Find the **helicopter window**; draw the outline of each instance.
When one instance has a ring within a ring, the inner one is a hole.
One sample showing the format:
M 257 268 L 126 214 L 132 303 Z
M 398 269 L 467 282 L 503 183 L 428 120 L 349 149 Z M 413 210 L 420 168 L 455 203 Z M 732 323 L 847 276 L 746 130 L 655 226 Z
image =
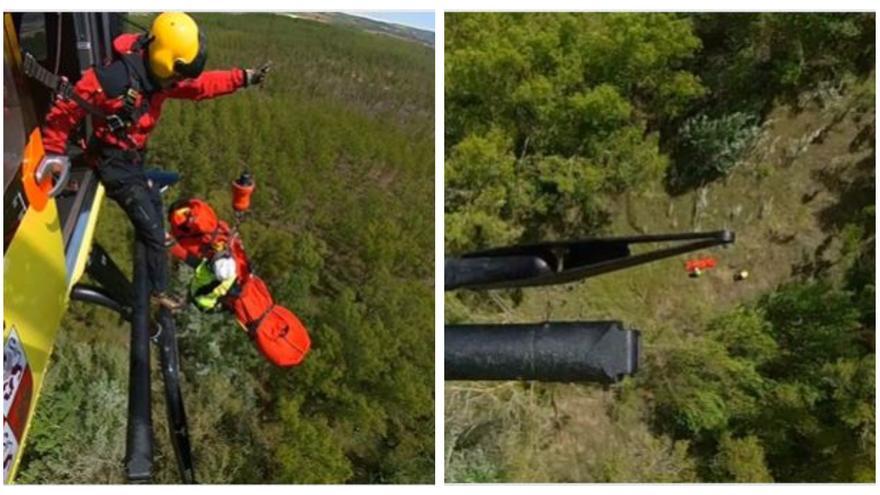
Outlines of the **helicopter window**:
M 43 13 L 23 13 L 19 34 L 21 49 L 30 53 L 39 61 L 45 61 L 48 56 L 48 49 L 46 25 L 46 20 Z

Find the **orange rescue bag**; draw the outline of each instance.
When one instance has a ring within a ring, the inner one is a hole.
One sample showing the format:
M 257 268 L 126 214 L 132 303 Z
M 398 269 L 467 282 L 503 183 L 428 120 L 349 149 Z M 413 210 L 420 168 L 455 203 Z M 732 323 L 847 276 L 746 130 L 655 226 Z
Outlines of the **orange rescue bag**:
M 287 308 L 275 304 L 266 285 L 258 276 L 252 274 L 243 283 L 240 294 L 229 303 L 239 322 L 247 331 L 264 357 L 274 364 L 281 367 L 291 367 L 301 363 L 310 349 L 311 342 L 307 330 L 298 318 Z

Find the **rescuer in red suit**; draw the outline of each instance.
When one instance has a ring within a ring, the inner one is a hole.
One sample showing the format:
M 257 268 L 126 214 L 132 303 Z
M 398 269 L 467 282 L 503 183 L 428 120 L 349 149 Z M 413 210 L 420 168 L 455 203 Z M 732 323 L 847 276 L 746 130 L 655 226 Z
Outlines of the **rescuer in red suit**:
M 307 329 L 293 312 L 275 302 L 268 287 L 260 277 L 253 273 L 241 240 L 225 221 L 219 220 L 209 204 L 201 200 L 193 198 L 178 201 L 170 207 L 168 215 L 171 236 L 175 242 L 170 250 L 173 255 L 197 270 L 190 287 L 190 297 L 195 306 L 204 311 L 224 309 L 232 313 L 266 359 L 278 366 L 287 367 L 300 365 L 310 350 L 311 342 Z M 217 263 L 219 259 L 232 266 L 227 275 L 220 274 Z M 241 203 L 234 201 L 234 209 L 238 212 L 246 210 L 249 199 Z
M 149 35 L 123 34 L 116 38 L 113 44 L 118 58 L 110 65 L 88 68 L 73 89 L 82 102 L 71 99 L 58 99 L 48 113 L 42 132 L 47 158 L 70 164 L 66 154 L 69 135 L 86 115 L 92 114 L 94 131 L 87 150 L 97 161 L 96 172 L 108 196 L 123 209 L 133 224 L 137 236 L 145 245 L 149 279 L 153 300 L 171 309 L 178 309 L 182 304 L 167 294 L 168 279 L 163 212 L 158 192 L 149 185 L 144 173 L 144 156 L 149 136 L 159 119 L 163 104 L 167 98 L 199 100 L 230 94 L 241 88 L 262 83 L 268 71 L 268 64 L 252 70 L 235 69 L 203 72 L 206 59 L 205 38 L 192 18 L 183 13 L 165 12 L 154 20 Z

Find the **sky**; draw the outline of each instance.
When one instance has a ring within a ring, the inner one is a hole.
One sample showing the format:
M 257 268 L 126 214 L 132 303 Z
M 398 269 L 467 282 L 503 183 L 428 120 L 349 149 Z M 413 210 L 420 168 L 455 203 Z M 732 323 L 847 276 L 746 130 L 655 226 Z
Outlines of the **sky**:
M 435 31 L 434 20 L 434 11 L 353 11 L 351 12 L 346 12 L 347 14 L 370 18 L 372 19 L 395 23 L 430 31 Z

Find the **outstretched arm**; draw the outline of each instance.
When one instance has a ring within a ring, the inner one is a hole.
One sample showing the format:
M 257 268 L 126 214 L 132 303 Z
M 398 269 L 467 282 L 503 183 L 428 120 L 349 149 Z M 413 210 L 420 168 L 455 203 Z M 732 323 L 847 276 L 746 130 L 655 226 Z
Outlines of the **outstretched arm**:
M 230 94 L 246 85 L 246 74 L 244 70 L 236 68 L 231 70 L 221 71 L 208 71 L 203 73 L 197 78 L 184 80 L 176 84 L 167 90 L 169 98 L 196 100 L 202 100 Z

